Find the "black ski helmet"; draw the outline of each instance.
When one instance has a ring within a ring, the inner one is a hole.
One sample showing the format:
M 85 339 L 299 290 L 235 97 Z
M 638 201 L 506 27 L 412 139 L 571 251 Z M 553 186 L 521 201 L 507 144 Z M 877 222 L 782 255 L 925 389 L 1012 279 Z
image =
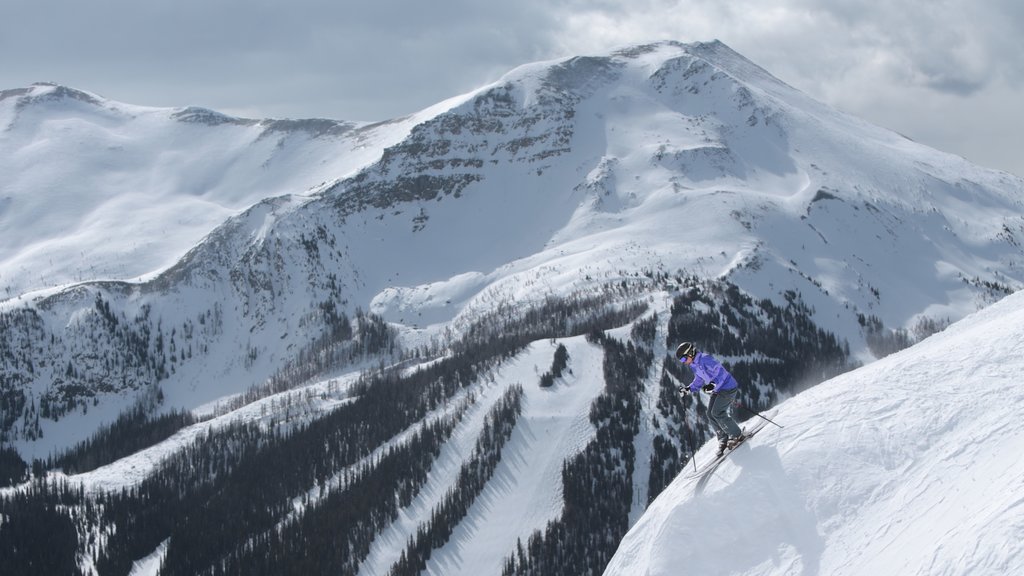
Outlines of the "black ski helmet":
M 694 357 L 698 351 L 692 342 L 682 342 L 678 347 L 676 351 L 676 358 L 681 361 L 685 357 Z

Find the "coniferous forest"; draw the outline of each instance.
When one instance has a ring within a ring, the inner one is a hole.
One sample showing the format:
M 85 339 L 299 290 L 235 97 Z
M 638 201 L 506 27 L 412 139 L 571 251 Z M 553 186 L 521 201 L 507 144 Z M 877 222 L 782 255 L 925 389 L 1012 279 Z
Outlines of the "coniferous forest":
M 629 527 L 628 518 L 632 503 L 632 482 L 635 459 L 634 437 L 638 433 L 640 414 L 640 394 L 648 367 L 653 360 L 649 341 L 638 344 L 631 338 L 626 344 L 599 334 L 593 334 L 591 338 L 602 345 L 605 353 L 603 365 L 606 390 L 593 404 L 589 418 L 597 431 L 596 438 L 577 456 L 564 464 L 562 474 L 565 503 L 562 518 L 530 537 L 524 548 L 521 542 L 515 554 L 506 560 L 503 575 L 580 574 L 601 574 Z
M 463 332 L 462 338 L 439 349 L 408 350 L 408 360 L 420 365 L 414 370 L 381 367 L 363 372 L 348 401 L 320 417 L 300 424 L 269 426 L 241 421 L 209 431 L 162 463 L 155 472 L 130 489 L 86 494 L 80 487 L 45 479 L 46 470 L 86 471 L 157 442 L 198 421 L 190 414 L 172 413 L 156 418 L 142 405 L 65 454 L 29 465 L 8 448 L 0 449 L 0 479 L 12 485 L 34 475 L 34 480 L 0 498 L 0 574 L 81 574 L 85 565 L 102 575 L 129 574 L 135 561 L 163 548 L 161 575 L 356 574 L 374 540 L 420 492 L 438 455 L 466 413 L 474 387 L 532 342 L 582 335 L 602 351 L 604 388 L 589 410 L 595 436 L 582 452 L 564 462 L 561 477 L 564 506 L 559 518 L 520 543 L 504 561 L 504 574 L 600 574 L 628 529 L 631 509 L 649 504 L 679 472 L 707 435 L 702 400 L 681 399 L 675 389 L 692 378 L 684 366 L 655 350 L 671 350 L 684 337 L 721 358 L 744 385 L 740 401 L 759 412 L 804 385 L 850 368 L 846 345 L 816 327 L 797 293 L 787 294 L 784 305 L 754 300 L 726 281 L 683 280 L 667 319 L 649 313 L 636 285 L 623 284 L 596 296 L 546 300 L 533 308 L 500 307 Z M 490 411 L 475 446 L 443 502 L 409 542 L 392 575 L 420 574 L 434 551 L 446 544 L 492 476 L 521 411 L 522 386 L 548 386 L 570 368 L 567 350 L 560 344 L 540 381 L 511 385 Z M 274 377 L 271 388 L 255 389 L 248 401 L 303 384 L 312 372 L 296 365 Z M 637 442 L 650 438 L 650 470 L 643 502 L 636 501 Z M 384 326 L 369 319 L 384 348 L 394 346 Z M 335 331 L 338 342 L 348 342 L 361 328 Z M 338 349 L 329 339 L 317 343 L 322 350 Z M 629 327 L 627 337 L 610 335 L 610 330 Z M 643 407 L 645 394 L 653 397 L 653 406 Z M 655 433 L 640 434 L 650 420 Z

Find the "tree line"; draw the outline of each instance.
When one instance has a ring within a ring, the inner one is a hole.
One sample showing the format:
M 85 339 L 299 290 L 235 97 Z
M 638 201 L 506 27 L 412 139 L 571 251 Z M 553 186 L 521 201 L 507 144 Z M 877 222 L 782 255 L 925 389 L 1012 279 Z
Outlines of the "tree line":
M 419 494 L 433 461 L 463 414 L 446 406 L 532 342 L 582 334 L 602 349 L 605 387 L 588 414 L 596 435 L 584 450 L 563 464 L 561 484 L 566 506 L 561 517 L 519 544 L 505 561 L 504 574 L 600 574 L 626 531 L 635 489 L 633 485 L 642 393 L 652 365 L 658 325 L 665 326 L 669 351 L 683 338 L 723 358 L 743 384 L 741 400 L 759 411 L 774 402 L 778 390 L 795 391 L 807 375 L 812 378 L 851 366 L 844 345 L 809 321 L 812 311 L 792 292 L 781 305 L 755 300 L 724 281 L 694 282 L 679 294 L 665 323 L 652 316 L 637 320 L 646 309 L 642 301 L 630 299 L 627 285 L 614 291 L 562 299 L 548 298 L 529 309 L 499 308 L 465 331 L 465 338 L 434 349 L 411 352 L 434 359 L 413 371 L 379 369 L 366 372 L 353 388 L 352 401 L 311 422 L 281 427 L 240 422 L 208 432 L 167 460 L 139 485 L 112 493 L 93 494 L 41 479 L 0 499 L 0 569 L 1 573 L 33 573 L 38 566 L 53 567 L 45 573 L 76 573 L 83 557 L 101 574 L 128 574 L 133 562 L 166 543 L 162 574 L 356 574 L 375 537 Z M 505 399 L 478 442 L 478 447 L 436 515 L 411 540 L 394 573 L 415 573 L 449 537 L 487 482 L 514 421 L 514 400 Z M 692 377 L 672 356 L 662 359 L 656 399 L 659 427 L 654 437 L 648 488 L 652 500 L 684 466 L 693 448 L 707 439 L 703 402 L 679 398 L 676 388 Z M 136 448 L 130 435 L 164 434 L 178 425 L 129 416 L 62 465 L 79 470 Z M 0 470 L 17 482 L 24 480 L 25 464 L 12 460 L 10 450 L 0 450 Z M 633 326 L 626 342 L 608 336 L 605 330 L 629 324 Z M 556 351 L 550 374 L 568 368 L 568 353 Z M 377 341 L 389 347 L 385 331 Z
M 415 576 L 425 569 L 433 551 L 442 547 L 448 542 L 455 529 L 468 513 L 470 508 L 489 482 L 502 457 L 502 449 L 511 435 L 522 409 L 523 388 L 517 384 L 509 388 L 488 414 L 471 456 L 461 468 L 456 483 L 446 494 L 442 502 L 434 511 L 430 519 L 418 529 L 399 559 L 389 571 L 389 576 Z
M 629 514 L 632 504 L 635 452 L 634 439 L 638 432 L 641 411 L 640 396 L 653 355 L 647 346 L 638 346 L 631 340 L 625 344 L 598 331 L 592 331 L 588 339 L 603 346 L 604 356 L 602 366 L 606 388 L 591 406 L 589 418 L 596 431 L 595 437 L 581 453 L 563 464 L 562 477 L 564 508 L 561 518 L 532 534 L 525 545 L 520 540 L 514 553 L 505 560 L 502 576 L 565 575 L 601 575 L 629 527 Z
M 813 310 L 804 303 L 797 292 L 789 291 L 784 294 L 785 305 L 780 306 L 768 299 L 755 300 L 732 283 L 721 280 L 693 280 L 690 286 L 674 299 L 668 327 L 667 343 L 672 350 L 680 341 L 693 341 L 698 348 L 714 353 L 742 384 L 739 399 L 752 409 L 760 411 L 774 405 L 780 394 L 793 393 L 856 367 L 850 356 L 849 344 L 817 326 L 813 320 Z M 687 368 L 678 363 L 668 364 L 669 372 L 681 382 L 692 380 Z
M 106 494 L 63 493 L 54 488 L 50 482 L 40 478 L 13 497 L 0 497 L 0 556 L 12 559 L 12 573 L 30 573 L 43 556 L 89 557 L 100 574 L 127 574 L 134 562 L 167 543 L 161 574 L 354 574 L 373 539 L 415 495 L 460 413 L 426 425 L 429 416 L 534 340 L 575 335 L 575 330 L 610 328 L 643 308 L 607 306 L 608 301 L 570 301 L 562 308 L 552 298 L 535 324 L 519 323 L 510 331 L 495 323 L 473 329 L 467 339 L 452 344 L 453 353 L 408 373 L 385 369 L 366 372 L 353 387 L 353 400 L 315 421 L 285 429 L 241 422 L 209 431 L 165 461 L 139 485 Z M 64 544 L 40 540 L 14 551 L 27 539 L 17 536 L 52 528 L 57 535 L 69 523 L 74 529 Z M 412 438 L 372 457 L 373 451 L 416 429 Z M 26 512 L 41 507 L 52 511 L 46 516 Z M 468 494 L 457 494 L 454 503 L 470 501 Z M 323 494 L 313 499 L 307 495 L 319 486 Z M 302 512 L 295 515 L 295 499 L 304 503 Z M 480 483 L 467 481 L 467 489 L 476 490 Z M 477 470 L 486 472 L 492 462 Z M 443 533 L 443 522 L 434 526 Z

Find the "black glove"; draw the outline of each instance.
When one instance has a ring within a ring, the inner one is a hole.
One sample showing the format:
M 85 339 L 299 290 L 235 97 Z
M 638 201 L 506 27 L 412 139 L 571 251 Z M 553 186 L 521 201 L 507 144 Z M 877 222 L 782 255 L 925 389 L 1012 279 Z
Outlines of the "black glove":
M 683 396 L 690 394 L 690 391 L 688 387 L 684 385 L 685 386 L 679 386 L 678 389 L 680 395 Z
M 711 393 L 714 391 L 715 385 L 713 382 L 710 382 L 706 384 L 701 388 L 707 393 Z

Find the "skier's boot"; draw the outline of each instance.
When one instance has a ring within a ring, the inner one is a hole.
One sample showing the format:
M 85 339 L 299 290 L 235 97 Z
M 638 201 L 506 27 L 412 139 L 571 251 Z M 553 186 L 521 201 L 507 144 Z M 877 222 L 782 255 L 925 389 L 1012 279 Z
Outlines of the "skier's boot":
M 745 440 L 745 436 L 741 435 L 735 436 L 730 438 L 726 441 L 726 445 L 729 450 L 733 449 Z
M 729 447 L 728 444 L 728 440 L 724 439 L 720 439 L 718 449 L 715 457 L 719 457 L 723 456 L 726 451 Z

